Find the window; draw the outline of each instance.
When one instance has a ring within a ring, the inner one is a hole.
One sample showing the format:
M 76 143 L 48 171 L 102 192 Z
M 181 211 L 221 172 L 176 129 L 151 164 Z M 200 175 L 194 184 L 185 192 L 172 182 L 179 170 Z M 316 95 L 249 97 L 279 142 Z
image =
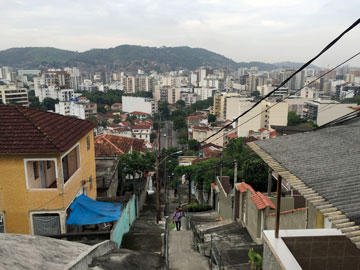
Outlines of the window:
M 80 161 L 79 150 L 79 146 L 77 146 L 73 149 L 66 155 L 62 158 L 62 163 L 63 175 L 64 183 L 66 183 L 71 177 L 80 167 Z
M 87 136 L 86 140 L 87 144 L 87 150 L 90 150 L 90 136 Z
M 27 184 L 27 189 L 57 188 L 57 171 L 56 166 L 55 159 L 51 160 L 41 159 L 37 160 L 31 159 L 25 159 L 25 169 Z

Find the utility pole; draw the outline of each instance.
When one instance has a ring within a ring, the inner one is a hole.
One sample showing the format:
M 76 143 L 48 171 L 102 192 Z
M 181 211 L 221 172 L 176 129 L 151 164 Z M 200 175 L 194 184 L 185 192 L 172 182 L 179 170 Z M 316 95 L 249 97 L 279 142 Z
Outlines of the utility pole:
M 234 187 L 237 182 L 238 168 L 238 164 L 237 160 L 234 160 Z
M 272 170 L 269 166 L 268 175 L 268 181 L 267 190 L 267 194 L 270 198 L 271 196 L 272 180 Z
M 237 193 L 236 188 L 237 180 L 238 168 L 238 164 L 237 160 L 234 160 L 234 186 L 233 190 L 234 192 L 233 211 L 233 220 L 236 220 L 236 211 L 238 210 L 237 207 Z
M 161 190 L 160 177 L 160 163 L 161 145 L 161 140 L 160 123 L 162 122 L 159 122 L 158 127 L 158 153 L 156 157 L 156 165 L 157 173 L 156 171 L 157 179 L 157 211 L 156 222 L 159 223 L 159 221 L 161 218 L 161 214 L 160 195 Z
M 188 194 L 188 202 L 190 205 L 191 201 L 191 175 L 188 175 L 189 179 Z
M 221 153 L 220 164 L 220 181 L 222 181 L 223 171 L 223 157 Z
M 281 199 L 281 188 L 282 176 L 280 175 L 278 175 L 277 186 L 277 198 L 276 211 L 275 228 L 275 238 L 278 238 L 279 236 L 280 219 L 280 215 Z

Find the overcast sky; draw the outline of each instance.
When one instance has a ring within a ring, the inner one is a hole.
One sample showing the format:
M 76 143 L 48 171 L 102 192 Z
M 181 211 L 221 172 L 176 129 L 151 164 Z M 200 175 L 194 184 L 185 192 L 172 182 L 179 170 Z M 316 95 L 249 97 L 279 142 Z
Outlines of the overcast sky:
M 125 44 L 151 46 L 181 46 L 200 47 L 219 53 L 236 61 L 259 61 L 272 62 L 287 61 L 304 62 L 313 56 L 343 30 L 353 23 L 359 17 L 360 5 L 359 0 L 219 0 L 93 0 L 0 0 L 0 31 L 1 35 L 0 50 L 15 47 L 38 46 L 49 46 L 63 49 L 83 51 L 93 48 L 107 48 Z M 315 63 L 324 67 L 334 65 L 360 50 L 360 25 L 341 41 L 336 47 Z M 360 66 L 360 60 L 352 61 L 352 65 Z

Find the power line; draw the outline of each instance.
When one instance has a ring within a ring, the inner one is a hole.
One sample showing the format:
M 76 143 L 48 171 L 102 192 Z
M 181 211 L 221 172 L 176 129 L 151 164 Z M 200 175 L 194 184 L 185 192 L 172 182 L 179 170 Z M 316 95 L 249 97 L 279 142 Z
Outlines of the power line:
M 304 64 L 289 77 L 282 82 L 281 84 L 258 101 L 250 108 L 238 116 L 228 124 L 221 128 L 219 130 L 202 141 L 199 143 L 202 143 L 209 139 L 213 137 L 226 128 L 230 126 L 235 122 L 241 117 L 245 115 L 253 109 L 264 100 L 269 97 L 275 92 L 282 87 L 288 82 L 297 74 L 309 65 L 315 60 L 318 58 L 340 40 L 344 35 L 355 27 L 360 23 L 360 18 L 359 18 L 349 27 L 344 31 L 336 38 L 332 41 L 324 48 L 314 57 Z
M 295 94 L 304 88 L 310 85 L 321 78 L 348 62 L 359 55 L 360 55 L 360 51 L 336 66 L 323 74 L 307 84 L 300 88 L 296 90 L 293 94 Z M 260 115 L 266 111 L 269 110 L 281 102 L 287 99 L 288 99 L 289 95 L 283 99 L 277 102 L 268 108 L 267 108 L 254 116 L 251 118 L 240 124 L 237 124 L 235 127 L 231 128 L 229 132 L 230 132 L 234 130 L 248 122 Z M 209 142 L 206 143 L 210 143 L 218 139 L 224 135 L 220 135 L 220 136 Z M 213 134 L 216 135 L 216 134 L 217 133 Z

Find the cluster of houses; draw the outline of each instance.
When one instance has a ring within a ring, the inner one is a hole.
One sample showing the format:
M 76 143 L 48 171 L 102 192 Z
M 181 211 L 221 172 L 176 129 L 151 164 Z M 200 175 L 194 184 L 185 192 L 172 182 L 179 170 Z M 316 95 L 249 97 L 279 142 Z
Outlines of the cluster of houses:
M 153 132 L 153 126 L 154 122 L 151 118 L 150 119 L 151 115 L 145 112 L 135 111 L 128 113 L 123 113 L 117 112 L 112 110 L 102 115 L 98 113 L 97 118 L 99 120 L 107 120 L 107 125 L 97 127 L 97 134 L 110 134 L 141 139 L 147 142 L 147 147 L 150 148 L 152 147 L 151 140 L 151 135 Z M 116 105 L 121 103 L 115 103 L 110 107 L 116 109 Z M 132 118 L 130 123 L 129 118 Z
M 283 136 L 272 138 L 271 133 L 269 139 L 249 141 L 247 145 L 251 151 L 255 152 L 269 167 L 268 176 L 268 189 L 266 193 L 257 191 L 245 179 L 241 182 L 231 185 L 228 176 L 218 176 L 211 186 L 211 192 L 210 196 L 194 188 L 193 192 L 197 198 L 204 196 L 198 201 L 204 201 L 213 207 L 222 220 L 231 220 L 244 227 L 254 243 L 263 244 L 263 269 L 326 269 L 357 269 L 360 265 L 360 200 L 358 194 L 360 186 L 360 177 L 359 164 L 360 150 L 354 146 L 359 145 L 360 125 L 360 115 L 357 111 L 350 115 L 316 130 Z M 274 192 L 271 188 L 275 183 L 280 185 L 279 192 Z M 214 145 L 207 145 L 204 149 L 211 149 L 215 152 Z

